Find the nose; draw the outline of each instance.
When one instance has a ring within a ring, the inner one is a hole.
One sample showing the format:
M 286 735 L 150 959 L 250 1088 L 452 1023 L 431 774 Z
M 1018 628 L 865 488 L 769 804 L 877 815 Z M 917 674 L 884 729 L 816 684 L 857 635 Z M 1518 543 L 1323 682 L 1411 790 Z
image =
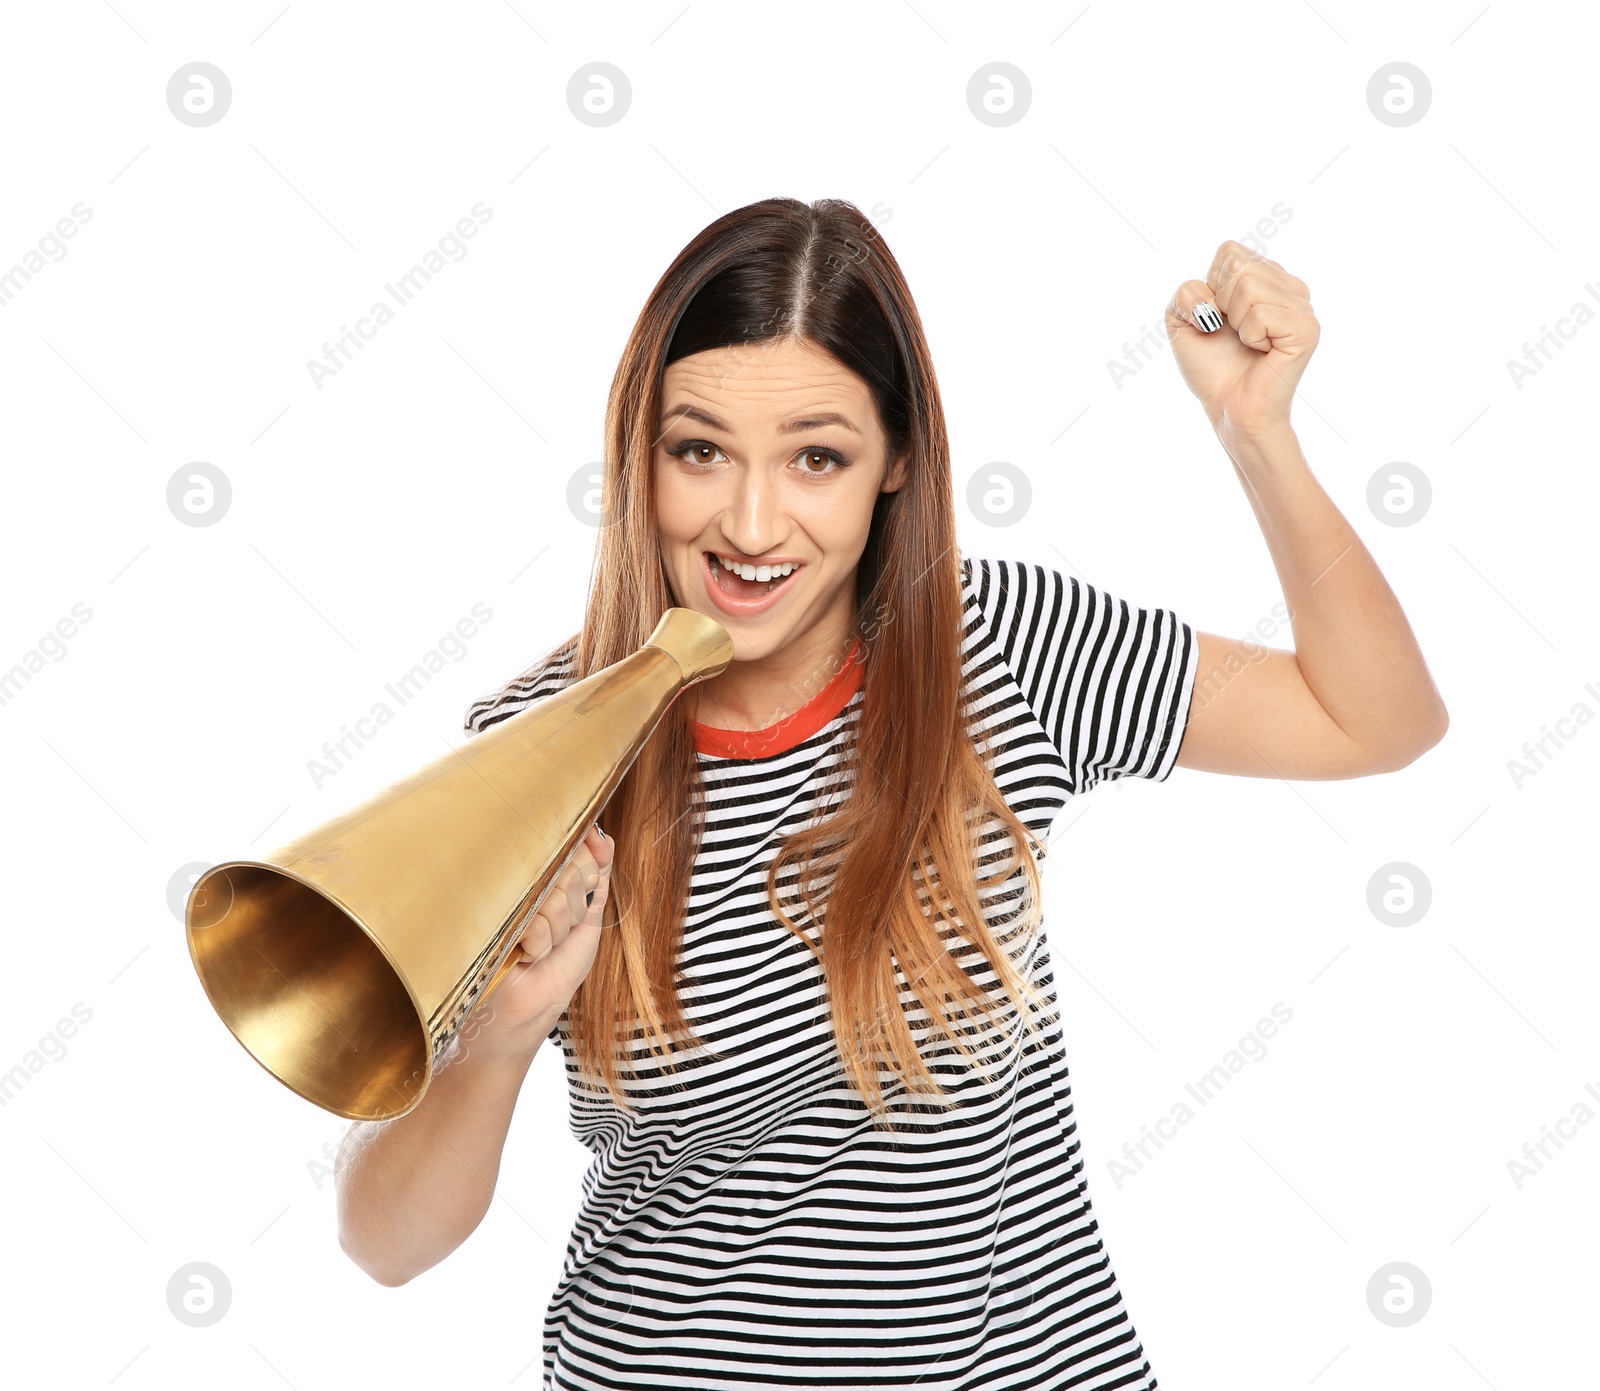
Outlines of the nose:
M 779 491 L 764 469 L 747 465 L 732 470 L 732 492 L 721 518 L 722 529 L 727 538 L 746 555 L 758 556 L 772 552 L 785 530 Z

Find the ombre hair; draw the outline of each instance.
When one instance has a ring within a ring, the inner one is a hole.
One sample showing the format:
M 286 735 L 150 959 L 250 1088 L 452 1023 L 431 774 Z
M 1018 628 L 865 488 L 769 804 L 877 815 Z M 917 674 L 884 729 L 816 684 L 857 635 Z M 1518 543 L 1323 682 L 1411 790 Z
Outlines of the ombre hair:
M 1035 1027 L 1045 1003 L 1011 952 L 1038 924 L 1040 843 L 1006 802 L 968 726 L 962 655 L 964 617 L 946 424 L 923 327 L 900 269 L 872 223 L 849 201 L 771 198 L 732 211 L 704 228 L 670 264 L 643 306 L 613 378 L 606 414 L 602 510 L 594 580 L 576 650 L 572 680 L 581 679 L 635 652 L 674 600 L 661 551 L 653 483 L 665 368 L 690 353 L 788 338 L 824 350 L 869 387 L 893 460 L 909 460 L 902 487 L 878 494 L 854 589 L 864 660 L 860 714 L 839 766 L 851 774 L 848 793 L 818 799 L 828 814 L 785 838 L 767 876 L 772 912 L 816 954 L 824 974 L 838 1052 L 847 1075 L 879 1122 L 891 1128 L 880 1065 L 912 1091 L 951 1104 L 921 1056 L 907 1013 L 918 1004 L 953 1049 L 993 1077 L 974 1041 L 984 1020 Z M 705 804 L 688 711 L 682 699 L 671 706 L 608 802 L 600 822 L 616 843 L 604 934 L 590 971 L 567 1007 L 580 1072 L 601 1081 L 619 1106 L 622 1044 L 639 1039 L 670 1071 L 680 1048 L 702 1047 L 685 1018 L 679 989 L 692 982 L 677 967 Z M 1019 864 L 1025 873 L 999 928 L 986 921 L 978 892 L 1010 881 Z M 1009 847 L 997 869 L 978 838 L 987 816 L 1009 834 Z M 817 932 L 814 942 L 781 900 L 779 884 L 796 892 Z M 1004 1001 L 972 976 L 985 959 L 1004 990 Z M 958 937 L 979 955 L 964 965 L 953 948 Z M 901 1001 L 897 964 L 915 1001 Z

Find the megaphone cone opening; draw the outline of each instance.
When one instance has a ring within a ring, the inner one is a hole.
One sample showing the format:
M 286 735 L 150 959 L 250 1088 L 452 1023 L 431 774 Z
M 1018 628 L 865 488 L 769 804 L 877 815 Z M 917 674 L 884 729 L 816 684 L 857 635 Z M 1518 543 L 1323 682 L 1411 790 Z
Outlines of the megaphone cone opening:
M 428 1032 L 403 981 L 373 940 L 347 912 L 319 891 L 270 867 L 235 863 L 212 870 L 195 882 L 187 926 L 191 956 L 211 1002 L 231 1032 L 265 1069 L 305 1099 L 349 1119 L 381 1120 L 409 1109 L 430 1071 Z M 214 918 L 204 907 L 227 900 L 228 912 Z

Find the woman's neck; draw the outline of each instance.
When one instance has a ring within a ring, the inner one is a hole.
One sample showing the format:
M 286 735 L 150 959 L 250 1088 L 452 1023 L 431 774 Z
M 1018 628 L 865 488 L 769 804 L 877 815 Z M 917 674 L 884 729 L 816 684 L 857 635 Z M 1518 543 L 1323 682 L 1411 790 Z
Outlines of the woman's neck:
M 853 622 L 842 635 L 826 635 L 813 642 L 799 641 L 754 662 L 734 662 L 718 676 L 689 688 L 694 699 L 689 717 L 700 724 L 723 730 L 760 730 L 769 728 L 812 701 L 843 668 L 860 633 Z

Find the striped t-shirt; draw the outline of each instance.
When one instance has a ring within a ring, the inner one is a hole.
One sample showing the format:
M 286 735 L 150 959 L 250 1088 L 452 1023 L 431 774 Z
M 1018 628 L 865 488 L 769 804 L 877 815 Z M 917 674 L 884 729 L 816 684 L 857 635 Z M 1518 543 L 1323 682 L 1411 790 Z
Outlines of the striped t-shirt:
M 950 1053 L 898 973 L 914 1040 L 959 1107 L 940 1112 L 879 1067 L 898 1132 L 875 1126 L 835 1051 L 820 964 L 769 908 L 764 879 L 783 836 L 806 823 L 846 747 L 863 699 L 860 662 L 850 661 L 775 741 L 694 726 L 706 817 L 682 933 L 686 1017 L 717 1058 L 685 1053 L 672 1073 L 633 1043 L 620 1081 L 635 1115 L 580 1087 L 565 1015 L 551 1036 L 565 1047 L 572 1133 L 593 1153 L 562 1271 L 543 1322 L 546 1388 L 691 1388 L 695 1391 L 891 1387 L 931 1391 L 1155 1388 L 1157 1383 L 1119 1291 L 1087 1192 L 1047 941 L 1042 927 L 1010 949 L 1052 1007 L 1024 1047 L 1017 1018 L 996 1083 L 950 1065 Z M 1183 738 L 1198 665 L 1195 632 L 1169 610 L 1136 608 L 1075 578 L 1024 561 L 962 558 L 967 727 L 987 751 L 1003 796 L 1041 841 L 1067 800 L 1113 778 L 1168 778 Z M 480 732 L 574 680 L 572 642 L 469 707 L 466 730 Z M 1022 886 L 1020 866 L 1009 885 L 982 891 L 986 916 Z M 999 990 L 993 971 L 979 955 L 970 973 Z M 993 845 L 1011 842 L 991 816 Z

